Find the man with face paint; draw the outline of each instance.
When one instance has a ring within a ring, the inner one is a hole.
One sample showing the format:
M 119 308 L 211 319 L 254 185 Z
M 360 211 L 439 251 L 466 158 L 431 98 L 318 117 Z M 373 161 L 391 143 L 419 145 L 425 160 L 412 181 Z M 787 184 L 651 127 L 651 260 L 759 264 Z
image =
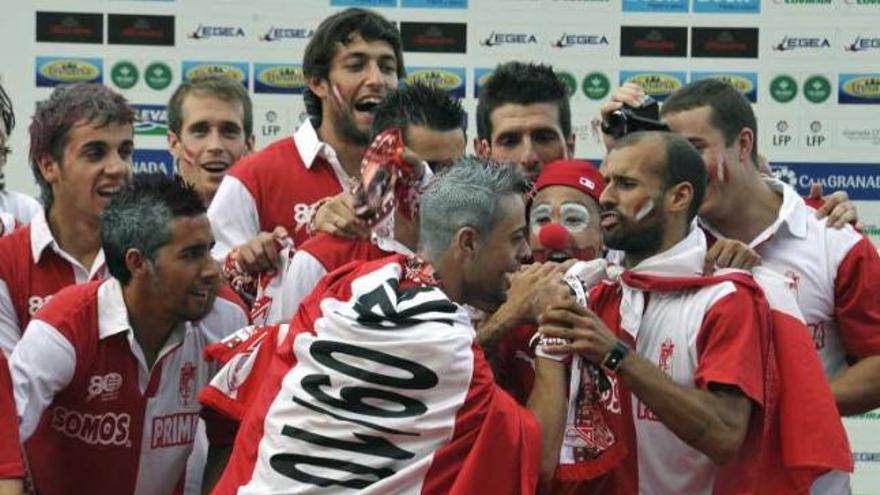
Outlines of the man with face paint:
M 828 227 L 833 222 L 818 218 L 818 212 L 807 206 L 795 191 L 780 181 L 760 176 L 756 148 L 757 124 L 750 103 L 731 86 L 715 80 L 705 80 L 689 84 L 672 95 L 662 107 L 661 114 L 672 131 L 686 138 L 701 152 L 709 174 L 706 199 L 699 212 L 702 227 L 715 239 L 735 239 L 748 244 L 760 254 L 763 265 L 790 279 L 792 286 L 797 288 L 797 303 L 810 330 L 842 415 L 858 414 L 880 407 L 880 286 L 880 256 L 867 238 L 847 224 L 838 229 Z M 849 475 L 838 472 L 819 480 L 813 493 L 832 494 L 849 493 Z M 607 105 L 603 110 L 636 100 L 640 90 L 630 87 L 616 95 L 617 103 Z
M 308 85 L 305 95 L 307 109 L 313 118 L 303 123 L 293 136 L 284 138 L 243 159 L 232 168 L 221 184 L 208 211 L 217 242 L 212 254 L 219 261 L 224 261 L 231 252 L 231 262 L 250 274 L 273 269 L 278 261 L 278 240 L 290 234 L 295 245 L 300 245 L 309 237 L 308 226 L 316 203 L 347 190 L 351 179 L 360 177 L 360 159 L 369 142 L 374 108 L 404 74 L 400 35 L 395 25 L 380 15 L 363 9 L 351 8 L 335 13 L 322 22 L 310 40 L 304 55 L 303 69 Z
M 241 84 L 226 77 L 213 75 L 194 78 L 183 82 L 175 91 L 168 104 L 168 141 L 170 150 L 177 163 L 177 172 L 186 182 L 193 185 L 207 207 L 211 202 L 223 178 L 231 166 L 243 156 L 252 151 L 254 146 L 252 104 L 249 95 Z
M 569 416 L 557 477 L 562 483 L 554 493 L 601 493 L 606 495 L 704 493 L 722 494 L 801 493 L 829 466 L 851 466 L 850 454 L 829 388 L 821 381 L 821 364 L 812 356 L 786 355 L 776 350 L 780 342 L 809 354 L 811 343 L 802 322 L 771 307 L 755 280 L 740 271 L 728 271 L 712 277 L 701 276 L 707 245 L 705 234 L 693 223 L 706 190 L 707 174 L 699 154 L 686 140 L 671 133 L 635 133 L 622 139 L 607 157 L 602 169 L 606 184 L 600 198 L 605 245 L 624 252 L 621 269 L 608 271 L 611 279 L 589 292 L 589 310 L 579 302 L 551 309 L 541 317 L 537 355 L 577 352 L 572 369 L 588 363 L 597 373 L 576 373 L 569 399 Z M 822 438 L 823 452 L 816 455 L 814 444 L 791 442 L 780 424 L 796 431 L 794 436 L 813 435 Z M 810 412 L 779 413 L 804 398 L 812 399 Z M 766 292 L 768 298 L 786 295 L 788 307 L 793 307 L 793 293 L 779 276 L 775 277 L 785 292 Z M 778 377 L 792 375 L 796 387 Z M 815 431 L 804 431 L 811 420 Z M 771 322 L 779 336 L 771 336 Z M 548 337 L 569 340 L 549 342 Z

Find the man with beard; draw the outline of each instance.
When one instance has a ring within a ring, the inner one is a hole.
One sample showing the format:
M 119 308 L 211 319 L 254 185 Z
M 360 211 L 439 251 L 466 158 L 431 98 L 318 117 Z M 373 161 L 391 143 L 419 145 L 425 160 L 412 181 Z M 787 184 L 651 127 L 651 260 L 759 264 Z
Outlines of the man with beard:
M 672 131 L 686 138 L 701 152 L 710 177 L 706 200 L 700 210 L 701 225 L 714 239 L 733 239 L 746 243 L 760 254 L 764 266 L 786 277 L 797 290 L 797 304 L 811 332 L 841 414 L 846 415 L 864 413 L 880 406 L 880 286 L 880 257 L 870 241 L 846 223 L 847 214 L 838 216 L 832 211 L 828 221 L 819 218 L 821 214 L 806 205 L 793 189 L 779 181 L 761 176 L 757 166 L 756 138 L 757 122 L 750 103 L 730 85 L 714 80 L 704 80 L 689 84 L 670 96 L 661 109 L 661 115 Z M 836 494 L 850 492 L 847 473 L 832 473 L 817 483 L 815 494 Z M 621 100 L 633 101 L 627 97 L 617 95 Z
M 252 274 L 274 269 L 278 260 L 278 240 L 290 234 L 295 245 L 301 245 L 310 235 L 307 228 L 318 202 L 347 190 L 351 179 L 359 177 L 361 157 L 369 143 L 373 109 L 404 75 L 403 58 L 399 33 L 395 25 L 378 14 L 362 9 L 352 8 L 335 13 L 322 22 L 306 46 L 302 68 L 308 85 L 305 95 L 308 111 L 320 125 L 316 129 L 312 120 L 307 120 L 292 137 L 284 138 L 243 159 L 231 169 L 221 184 L 208 212 L 217 241 L 212 253 L 216 259 Z
M 218 297 L 219 271 L 209 252 L 214 238 L 200 196 L 179 178 L 141 175 L 112 199 L 103 214 L 102 244 L 111 278 L 63 289 L 36 314 L 10 359 L 21 437 L 25 444 L 29 469 L 38 493 L 50 495 L 90 493 L 99 494 L 170 493 L 183 486 L 185 468 L 195 437 L 200 407 L 195 396 L 217 370 L 201 358 L 205 345 L 248 323 L 243 307 Z
M 30 127 L 30 160 L 35 180 L 40 187 L 44 211 L 37 214 L 28 226 L 0 239 L 0 350 L 8 355 L 21 337 L 31 318 L 56 292 L 67 286 L 103 278 L 106 272 L 101 243 L 100 215 L 112 195 L 122 188 L 132 173 L 133 130 L 134 112 L 122 96 L 100 84 L 76 84 L 57 87 L 47 99 L 38 103 Z
M 464 125 L 466 117 L 460 103 L 441 88 L 420 83 L 413 83 L 392 92 L 376 108 L 372 135 L 375 137 L 390 129 L 400 129 L 403 143 L 412 155 L 406 155 L 418 165 L 429 167 L 434 173 L 439 172 L 464 156 L 466 144 Z M 269 323 L 288 321 L 295 313 L 300 303 L 314 288 L 324 275 L 351 261 L 376 259 L 396 253 L 412 255 L 418 244 L 418 218 L 409 218 L 396 209 L 389 216 L 394 218 L 383 219 L 384 229 L 379 228 L 368 238 L 351 239 L 323 232 L 310 239 L 296 252 L 285 275 L 281 316 Z M 354 215 L 353 207 L 347 214 Z M 391 230 L 386 229 L 390 222 Z
M 569 413 L 590 410 L 584 421 L 566 432 L 560 463 L 582 465 L 563 474 L 563 480 L 582 480 L 559 493 L 636 494 L 648 489 L 657 494 L 804 493 L 815 478 L 831 467 L 845 467 L 851 462 L 845 437 L 828 387 L 821 382 L 821 368 L 815 358 L 786 354 L 788 345 L 809 353 L 809 338 L 802 322 L 790 318 L 783 329 L 757 284 L 741 271 L 702 277 L 703 263 L 707 248 L 705 235 L 693 222 L 706 191 L 707 173 L 699 154 L 686 140 L 671 133 L 636 133 L 621 139 L 607 157 L 602 169 L 607 184 L 600 198 L 605 245 L 623 251 L 623 268 L 589 293 L 590 310 L 577 303 L 551 309 L 542 316 L 539 332 L 543 337 L 571 339 L 567 344 L 542 340 L 537 352 L 573 352 L 600 372 L 586 373 L 570 399 Z M 813 443 L 790 443 L 793 436 L 814 435 L 822 439 L 823 452 L 816 456 Z M 810 413 L 801 410 L 805 396 L 811 400 Z M 795 307 L 790 293 L 786 304 Z M 808 423 L 815 431 L 799 427 Z
M 211 202 L 222 180 L 229 168 L 243 156 L 251 152 L 254 146 L 252 104 L 248 93 L 240 83 L 223 76 L 213 75 L 197 77 L 183 82 L 175 91 L 168 104 L 168 143 L 177 165 L 177 173 L 188 183 L 193 185 L 207 207 Z
M 561 363 L 541 358 L 536 364 L 536 384 L 526 410 L 497 388 L 484 359 L 463 303 L 491 312 L 506 300 L 506 279 L 528 255 L 523 197 L 525 182 L 513 169 L 464 159 L 433 180 L 421 199 L 420 252 L 427 258 L 397 255 L 373 261 L 352 263 L 328 275 L 302 304 L 290 325 L 280 325 L 265 337 L 271 355 L 250 354 L 228 364 L 199 399 L 228 415 L 243 418 L 231 461 L 214 493 L 266 493 L 280 489 L 293 493 L 315 489 L 358 489 L 365 493 L 473 494 L 483 488 L 488 479 L 497 493 L 534 494 L 539 477 L 547 482 L 555 466 L 564 411 L 565 372 Z

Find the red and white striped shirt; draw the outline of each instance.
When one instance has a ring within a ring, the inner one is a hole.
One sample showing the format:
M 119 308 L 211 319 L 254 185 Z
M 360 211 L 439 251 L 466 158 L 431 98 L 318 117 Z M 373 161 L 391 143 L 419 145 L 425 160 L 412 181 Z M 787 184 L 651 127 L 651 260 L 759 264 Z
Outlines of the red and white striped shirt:
M 160 494 L 182 493 L 186 464 L 196 433 L 200 406 L 195 396 L 217 371 L 201 355 L 208 344 L 248 324 L 245 310 L 225 288 L 209 314 L 200 321 L 181 324 L 169 336 L 155 363 L 149 368 L 131 326 L 119 282 L 111 279 L 74 286 L 61 290 L 33 319 L 10 359 L 22 440 L 26 442 L 29 467 L 38 492 L 48 494 Z
M 34 314 L 62 288 L 104 278 L 106 273 L 103 250 L 99 251 L 91 267 L 85 267 L 62 249 L 54 238 L 44 214 L 41 210 L 33 218 L 30 224 L 17 230 L 8 236 L 0 237 L 0 350 L 7 355 L 11 353 Z
M 21 448 L 19 440 L 17 419 L 13 397 L 12 385 L 9 373 L 9 367 L 5 356 L 0 352 L 0 480 L 24 477 L 24 468 L 21 455 Z

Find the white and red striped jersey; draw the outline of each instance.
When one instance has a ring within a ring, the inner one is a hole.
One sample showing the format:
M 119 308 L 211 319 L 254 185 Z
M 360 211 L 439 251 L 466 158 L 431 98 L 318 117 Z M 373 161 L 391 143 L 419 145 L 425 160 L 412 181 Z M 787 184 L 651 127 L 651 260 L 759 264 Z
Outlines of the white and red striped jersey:
M 796 291 L 798 305 L 806 323 L 811 332 L 827 376 L 832 377 L 847 368 L 847 358 L 859 359 L 867 356 L 880 354 L 880 282 L 880 258 L 876 249 L 867 238 L 848 225 L 840 229 L 827 228 L 825 220 L 815 219 L 815 212 L 788 186 L 776 180 L 768 179 L 768 183 L 782 195 L 783 200 L 777 220 L 748 244 L 762 256 L 762 265 L 790 278 Z M 712 236 L 723 238 L 719 233 L 704 225 Z
M 186 464 L 196 433 L 200 407 L 196 395 L 217 370 L 202 357 L 205 346 L 247 324 L 246 310 L 225 289 L 208 315 L 200 321 L 180 324 L 169 336 L 152 367 L 148 366 L 131 326 L 119 282 L 112 278 L 62 289 L 33 319 L 10 359 L 22 440 L 25 444 L 30 472 L 39 494 L 163 494 L 182 493 Z
M 20 226 L 19 222 L 10 214 L 4 212 L 0 212 L 0 237 L 11 234 L 14 230 Z
M 24 466 L 22 460 L 15 409 L 12 385 L 7 361 L 4 355 L 0 352 L 0 479 L 24 478 Z
M 370 262 L 352 263 L 329 274 L 303 303 L 290 325 L 271 325 L 239 337 L 247 352 L 236 352 L 199 398 L 208 407 L 228 417 L 242 421 L 228 466 L 213 494 L 262 494 L 337 493 L 347 488 L 367 494 L 470 494 L 489 489 L 495 493 L 534 494 L 541 449 L 537 422 L 533 415 L 495 385 L 492 374 L 478 345 L 466 310 L 450 301 L 440 289 L 417 276 L 422 269 L 409 258 L 394 256 Z
M 326 143 L 321 142 L 311 122 L 306 120 L 293 136 L 275 142 L 258 152 L 245 156 L 234 165 L 223 179 L 208 209 L 208 215 L 216 241 L 211 255 L 221 263 L 232 249 L 251 240 L 261 232 L 270 232 L 277 226 L 283 226 L 298 247 L 310 236 L 306 230 L 312 214 L 312 205 L 321 199 L 338 194 L 347 189 L 350 178 L 341 165 L 334 150 Z
M 590 305 L 608 326 L 679 385 L 706 390 L 711 384 L 733 386 L 754 403 L 748 431 L 736 459 L 721 467 L 677 437 L 649 407 L 612 375 L 610 391 L 599 394 L 576 409 L 586 411 L 578 432 L 605 431 L 605 435 L 581 435 L 581 441 L 563 449 L 560 471 L 565 481 L 556 487 L 559 494 L 600 493 L 634 495 L 638 493 L 739 494 L 806 493 L 814 480 L 829 469 L 852 469 L 848 443 L 828 385 L 823 380 L 818 357 L 802 355 L 810 349 L 810 340 L 784 278 L 769 270 L 759 269 L 760 286 L 742 271 L 725 270 L 712 277 L 701 276 L 706 249 L 704 233 L 695 227 L 685 240 L 616 277 L 617 281 L 600 284 L 590 293 Z M 608 456 L 622 446 L 630 452 L 620 462 Z M 592 381 L 587 374 L 587 391 Z M 824 450 L 815 452 L 818 443 Z
M 280 311 L 276 318 L 268 321 L 270 323 L 287 322 L 295 314 L 300 304 L 312 291 L 326 274 L 352 261 L 370 261 L 395 254 L 414 255 L 411 250 L 396 240 L 373 235 L 370 239 L 348 239 L 324 233 L 320 233 L 305 243 L 295 253 L 286 272 L 281 286 Z
M 11 353 L 34 314 L 58 291 L 68 286 L 105 278 L 106 272 L 103 250 L 99 251 L 91 267 L 84 267 L 71 255 L 62 250 L 54 238 L 44 214 L 41 210 L 27 226 L 18 229 L 9 236 L 0 237 L 0 350 L 7 355 Z
M 0 213 L 6 213 L 11 215 L 18 223 L 23 225 L 30 223 L 32 219 L 42 211 L 42 206 L 36 199 L 26 194 L 15 191 L 5 190 L 0 190 Z

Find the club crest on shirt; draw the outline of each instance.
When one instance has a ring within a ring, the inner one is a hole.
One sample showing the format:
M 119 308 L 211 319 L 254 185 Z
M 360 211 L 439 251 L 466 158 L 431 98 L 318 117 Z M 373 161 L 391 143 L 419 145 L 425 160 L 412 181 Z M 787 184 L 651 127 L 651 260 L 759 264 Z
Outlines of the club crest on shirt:
M 196 366 L 191 362 L 187 361 L 181 366 L 179 380 L 179 386 L 178 390 L 179 394 L 179 402 L 181 406 L 189 406 L 195 398 L 195 376 Z

